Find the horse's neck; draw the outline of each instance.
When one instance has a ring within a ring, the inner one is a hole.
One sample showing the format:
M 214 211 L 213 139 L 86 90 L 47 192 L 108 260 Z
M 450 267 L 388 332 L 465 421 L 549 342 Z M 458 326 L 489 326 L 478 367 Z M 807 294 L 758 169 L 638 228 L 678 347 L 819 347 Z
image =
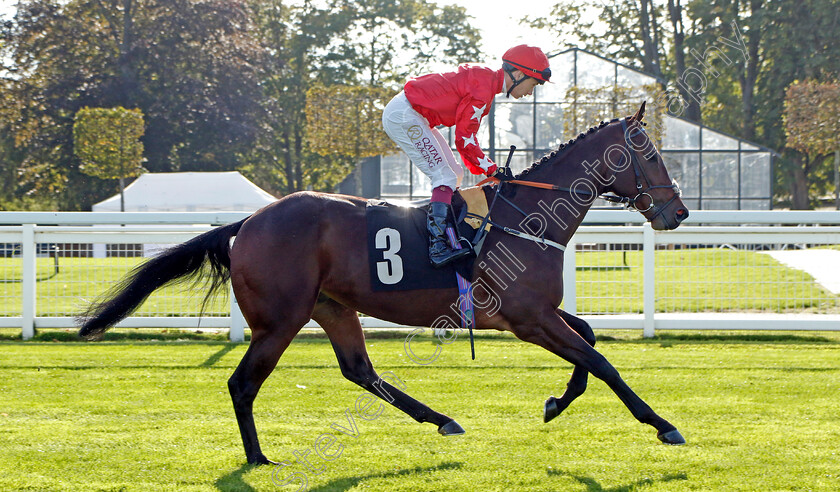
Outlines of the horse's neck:
M 529 202 L 525 207 L 525 211 L 531 213 L 532 220 L 529 227 L 533 232 L 534 226 L 541 223 L 545 225 L 543 233 L 546 238 L 561 244 L 565 246 L 581 224 L 586 214 L 592 205 L 593 197 L 587 196 L 585 202 L 581 203 L 575 200 L 567 191 L 551 191 L 532 189 L 522 195 L 532 195 L 522 202 Z M 565 188 L 569 186 L 560 185 Z
M 533 188 L 519 191 L 524 212 L 539 214 L 539 218 L 535 217 L 535 221 L 542 219 L 546 225 L 544 234 L 548 238 L 565 246 L 582 222 L 597 196 L 605 190 L 606 186 L 591 173 L 595 171 L 586 172 L 586 167 L 581 163 L 587 159 L 570 154 L 564 161 L 552 164 L 533 176 L 534 180 L 555 184 L 565 189 L 575 189 L 590 191 L 594 194 L 582 193 L 574 194 L 567 191 L 550 191 Z

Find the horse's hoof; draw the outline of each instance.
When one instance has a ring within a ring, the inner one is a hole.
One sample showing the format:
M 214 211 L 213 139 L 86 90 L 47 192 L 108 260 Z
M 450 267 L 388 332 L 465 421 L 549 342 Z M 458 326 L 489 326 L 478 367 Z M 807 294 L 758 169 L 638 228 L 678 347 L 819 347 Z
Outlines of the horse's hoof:
M 250 458 L 247 460 L 249 465 L 259 466 L 262 465 L 278 465 L 279 463 L 270 460 L 263 455 L 260 455 L 254 458 Z
M 465 430 L 454 420 L 452 420 L 447 423 L 439 427 L 438 432 L 442 435 L 446 436 L 461 435 L 465 433 Z
M 546 423 L 557 417 L 560 413 L 556 403 L 556 399 L 552 396 L 546 400 L 544 408 L 544 422 Z
M 661 442 L 671 445 L 682 445 L 686 443 L 686 441 L 683 437 L 678 430 L 675 429 L 670 431 L 663 433 L 658 434 L 657 436 Z

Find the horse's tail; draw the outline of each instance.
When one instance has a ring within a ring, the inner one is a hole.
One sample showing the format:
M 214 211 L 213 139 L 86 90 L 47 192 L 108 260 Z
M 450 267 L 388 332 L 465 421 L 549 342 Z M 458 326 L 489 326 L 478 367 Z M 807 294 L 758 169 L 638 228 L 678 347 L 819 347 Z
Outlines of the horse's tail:
M 191 279 L 196 284 L 204 282 L 210 284 L 202 308 L 202 312 L 208 300 L 223 287 L 230 276 L 230 239 L 237 234 L 246 219 L 216 228 L 179 245 L 173 246 L 135 268 L 117 285 L 90 305 L 88 309 L 77 317 L 81 327 L 78 335 L 90 339 L 97 338 L 107 330 L 130 314 L 151 294 L 159 288 L 171 283 L 180 283 Z

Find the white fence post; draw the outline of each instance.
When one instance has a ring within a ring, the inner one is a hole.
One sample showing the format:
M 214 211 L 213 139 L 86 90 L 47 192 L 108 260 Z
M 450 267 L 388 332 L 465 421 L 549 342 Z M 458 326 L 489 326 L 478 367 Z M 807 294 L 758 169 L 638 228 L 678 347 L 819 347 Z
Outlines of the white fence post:
M 34 326 L 36 310 L 36 276 L 37 272 L 36 263 L 37 259 L 34 232 L 34 224 L 22 224 L 22 253 L 21 258 L 23 263 L 22 270 L 22 338 L 29 341 L 34 335 L 35 331 Z
M 570 314 L 577 315 L 576 282 L 576 260 L 575 256 L 576 248 L 576 243 L 573 236 L 567 244 L 564 254 L 563 277 L 564 310 Z
M 244 334 L 245 320 L 239 307 L 239 305 L 234 293 L 232 285 L 229 292 L 230 306 L 230 323 L 229 338 L 231 342 L 244 342 Z
M 645 222 L 643 226 L 643 311 L 644 315 L 643 332 L 643 337 L 650 338 L 655 335 L 654 317 L 655 313 L 655 234 L 649 222 Z

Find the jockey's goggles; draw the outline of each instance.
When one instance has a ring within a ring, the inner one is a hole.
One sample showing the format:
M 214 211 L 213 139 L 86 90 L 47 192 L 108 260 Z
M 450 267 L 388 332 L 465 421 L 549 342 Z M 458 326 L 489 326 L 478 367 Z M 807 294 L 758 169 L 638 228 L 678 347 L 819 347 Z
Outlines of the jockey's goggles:
M 540 86 L 541 85 L 550 80 L 551 75 L 551 71 L 550 66 L 542 70 L 536 70 L 532 68 L 507 60 L 502 61 L 518 69 L 524 73 L 528 76 L 537 80 Z M 531 75 L 523 71 L 531 72 L 538 75 L 538 76 Z

